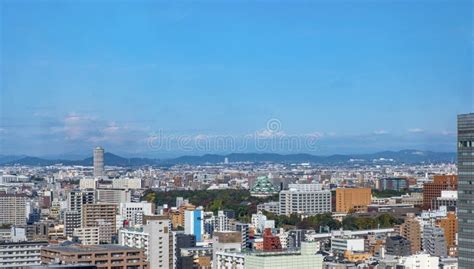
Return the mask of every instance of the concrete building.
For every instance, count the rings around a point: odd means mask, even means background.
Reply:
[[[99,232],[100,231],[99,227],[86,227],[82,228],[78,228],[74,229],[73,236],[75,238],[83,245],[97,245],[100,243],[100,239]]]
[[[170,249],[170,240],[172,240],[170,233],[170,221],[164,216],[147,216],[145,219],[145,223],[142,228],[137,228],[121,229],[119,232],[119,243],[120,245],[132,247],[144,250],[147,260],[150,264],[150,269],[169,268],[173,265],[173,256],[172,249]]]
[[[378,269],[399,269],[397,268],[406,269],[439,269],[439,258],[423,253],[409,256],[388,256],[383,259],[379,261]]]
[[[421,227],[420,223],[414,214],[410,213],[409,213],[405,219],[403,224],[400,225],[399,230],[399,234],[410,241],[411,250],[411,254],[415,254],[421,250]]]
[[[96,147],[93,152],[93,159],[94,171],[93,173],[94,177],[101,177],[105,176],[104,161],[104,149],[100,147]]]
[[[108,245],[85,246],[81,245],[53,246],[43,247],[41,250],[41,258],[42,264],[57,264],[58,262],[64,265],[87,264],[95,265],[99,268],[105,269],[126,268],[134,268],[141,269],[146,268],[147,264],[146,258],[143,250],[119,245]]]
[[[457,190],[458,184],[458,179],[456,175],[435,175],[433,178],[433,182],[428,182],[423,185],[423,209],[430,209],[433,203],[433,199],[440,197],[443,190]]]
[[[185,232],[181,231],[174,231],[173,233],[172,231],[173,241],[173,267],[171,268],[178,269],[186,269],[183,266],[182,258],[181,253],[181,249],[186,248],[191,248],[196,247],[196,243],[195,236],[193,235],[188,235],[183,233]]]
[[[423,231],[423,250],[427,253],[433,256],[442,257],[447,257],[447,247],[446,240],[444,236],[444,232],[442,228],[437,227],[429,225],[431,226],[424,226]]]
[[[142,187],[142,180],[139,178],[117,178],[112,180],[112,187],[118,189],[141,189]]]
[[[347,237],[343,236],[345,237],[335,237],[331,238],[331,250],[333,253],[340,254],[345,254],[343,253],[347,251],[354,252],[363,252],[365,248],[364,239],[362,238]]]
[[[41,248],[48,245],[48,241],[31,241],[27,242],[0,242],[0,268],[29,268],[30,266],[39,265],[41,264]]]
[[[215,232],[213,236],[212,251],[213,249],[213,261],[217,261],[217,252],[241,252],[241,235],[239,232],[227,231],[225,232]],[[218,262],[213,262],[213,269],[219,268]]]
[[[73,235],[74,229],[79,228],[82,226],[82,215],[79,211],[74,211],[66,210],[64,213],[63,217],[64,229],[64,236],[68,238],[72,237]],[[82,207],[81,210],[82,212]]]
[[[80,179],[79,187],[81,190],[88,189],[95,189],[97,186],[98,179],[96,178],[89,177],[85,177]]]
[[[275,228],[275,221],[273,220],[268,220],[266,216],[261,212],[260,211],[256,213],[258,214],[252,214],[251,219],[252,226],[253,226],[255,230],[254,231],[259,234],[263,232],[265,228],[271,228],[271,229]]]
[[[336,212],[343,212],[348,213],[352,210],[358,212],[362,212],[367,211],[367,207],[371,202],[371,188],[337,188],[336,191]]]
[[[386,253],[387,255],[400,256],[410,256],[412,253],[411,242],[407,239],[401,236],[396,235],[398,236],[391,236],[387,237],[386,242]]]
[[[285,190],[281,191],[279,195],[280,209],[280,214],[289,216],[294,213],[310,216],[324,213],[331,212],[331,192],[328,190],[301,190],[293,188],[294,189]],[[319,185],[317,184],[294,184],[297,185]]]
[[[250,238],[250,224],[246,223],[235,223],[235,231],[239,232],[241,235],[241,242],[242,244],[241,249],[250,249],[252,248]]]
[[[0,196],[0,225],[4,224],[19,225],[26,225],[27,215],[27,204],[28,196],[21,194],[5,194],[1,193]]]
[[[437,221],[437,225],[441,228],[443,229],[447,247],[449,257],[450,256],[457,256],[457,247],[458,222],[456,215],[454,212],[449,212],[446,218],[442,218]]]
[[[258,204],[257,206],[257,210],[260,211],[266,211],[275,214],[279,214],[280,204],[280,202],[274,201],[270,202],[269,202]]]
[[[118,220],[121,224],[117,227],[122,227],[124,222],[128,222],[129,226],[139,225],[143,225],[143,217],[146,215],[153,215],[153,209],[152,211],[153,204],[146,202],[142,202],[138,203],[120,203],[119,208],[119,213]]]
[[[285,269],[289,268],[296,269],[305,269],[309,268],[314,269],[323,269],[323,256],[316,253],[316,248],[317,242],[302,242],[302,247],[298,250],[290,250],[274,252],[252,252],[248,253],[220,252],[216,253],[216,268],[221,269],[233,268],[238,269],[244,268],[247,269]]]
[[[467,269],[472,268],[472,264],[474,264],[474,223],[473,219],[474,209],[474,128],[474,113],[458,115],[458,145],[457,164],[459,179],[459,196],[458,207],[459,229],[459,245],[458,249],[459,261],[459,269]]]
[[[214,220],[213,227],[214,232],[229,231],[230,231],[230,228],[229,219],[224,213],[224,211],[218,211],[218,212],[217,216],[214,216]]]
[[[103,188],[97,188],[96,191],[97,202],[100,203],[105,203],[116,204],[117,206],[121,203],[127,203],[131,202],[131,194],[130,190],[125,189]]]
[[[83,210],[83,227],[100,227],[100,242],[112,242],[112,238],[116,231],[116,214],[117,208],[115,204],[85,204]]]

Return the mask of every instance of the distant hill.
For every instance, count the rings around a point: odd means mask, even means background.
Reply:
[[[327,165],[336,165],[360,163],[360,164],[381,163],[407,164],[428,163],[438,163],[455,162],[456,158],[456,154],[451,152],[438,152],[414,150],[403,150],[399,151],[386,151],[368,154],[338,155],[320,156],[308,154],[286,154],[264,153],[234,153],[226,155],[208,154],[200,156],[182,156],[177,158],[167,159],[135,158],[126,158],[110,153],[104,153],[105,165],[129,167],[148,165],[161,165],[222,163],[226,157],[231,162],[252,162],[299,163],[306,162]],[[0,165],[8,165],[17,164],[21,165],[42,166],[58,164],[72,165],[93,166],[93,158],[91,157],[80,160],[52,160],[28,156],[0,156]]]

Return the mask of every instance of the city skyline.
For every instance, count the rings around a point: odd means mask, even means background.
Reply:
[[[230,149],[204,151],[175,148],[166,152],[149,146],[155,138],[215,141],[223,137],[231,137],[236,141],[290,137],[302,140],[317,139],[317,147],[291,151],[276,147],[264,152],[327,154],[369,153],[378,151],[412,149],[454,152],[456,139],[456,115],[473,111],[472,66],[472,48],[471,1],[425,3],[421,2],[361,3],[356,4],[320,2],[314,3],[213,3],[186,4],[158,2],[122,3],[54,2],[4,2],[0,3],[1,13],[0,153],[40,156],[83,155],[99,144],[114,153],[160,157],[212,153],[232,153]],[[268,132],[268,122],[275,119],[279,122],[279,130]],[[255,148],[249,147],[243,152],[258,152]]]

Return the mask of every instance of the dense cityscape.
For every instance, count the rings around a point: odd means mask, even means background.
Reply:
[[[0,269],[474,269],[474,0],[337,0],[0,0]]]
[[[149,268],[153,269],[164,268],[289,268],[342,269],[365,268],[445,269],[470,268],[473,263],[472,252],[472,202],[474,114],[458,115],[458,163],[429,163],[409,164],[384,162],[368,164],[322,165],[315,163],[234,162],[226,157],[220,163],[194,164],[178,164],[166,167],[143,166],[135,167],[108,166],[104,148],[93,148],[93,162],[91,166],[66,165],[60,164],[40,166],[4,164],[1,168],[0,221],[0,267],[5,268]]]

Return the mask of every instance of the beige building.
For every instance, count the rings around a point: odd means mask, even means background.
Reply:
[[[399,235],[409,240],[411,244],[411,254],[415,254],[421,250],[421,226],[419,222],[413,213],[409,213],[405,219],[403,224],[401,224],[399,228]]]
[[[52,246],[41,248],[41,261],[44,265],[61,263],[65,265],[72,264],[91,264],[96,266],[101,269],[128,268],[133,268],[140,269],[147,268],[148,264],[146,261],[143,250],[117,245],[97,245],[93,246],[75,245],[71,245],[67,246]]]
[[[0,225],[5,224],[22,225],[26,225],[26,208],[27,196],[22,194],[0,194]]]
[[[371,188],[337,188],[336,191],[336,212],[343,212],[347,213],[351,211],[362,212],[367,211],[367,207],[371,202]]]
[[[117,206],[114,204],[86,204],[83,208],[83,227],[99,227],[100,231],[99,232],[101,242],[105,242],[110,243],[112,238],[116,231],[116,222]]]
[[[82,245],[97,245],[100,243],[99,238],[99,227],[84,227],[82,228],[78,228],[74,229],[73,236],[78,238],[77,239],[81,242]]]

